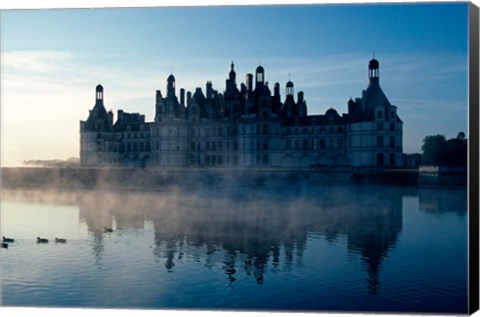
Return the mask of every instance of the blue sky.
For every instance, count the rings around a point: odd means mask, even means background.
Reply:
[[[323,113],[330,107],[346,113],[348,98],[359,97],[367,85],[367,65],[373,53],[380,62],[380,83],[390,102],[398,107],[398,112],[404,123],[404,153],[419,152],[424,135],[440,133],[451,139],[460,131],[467,131],[468,29],[468,4],[456,3],[383,4],[301,5],[210,7],[26,10],[1,11],[2,61],[2,165],[19,165],[23,160],[79,157],[79,121],[86,119],[94,103],[94,88],[100,81],[105,89],[105,102],[107,109],[145,113],[148,121],[153,120],[155,89],[165,90],[165,79],[171,72],[175,75],[178,87],[193,90],[211,80],[216,90],[223,91],[231,60],[235,61],[238,83],[261,62],[266,71],[266,79],[271,83],[280,82],[282,90],[290,75],[296,91],[304,90],[309,114]]]

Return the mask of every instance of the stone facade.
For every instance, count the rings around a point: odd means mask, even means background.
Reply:
[[[113,166],[126,167],[216,167],[296,168],[337,167],[343,166],[358,167],[402,167],[402,146],[403,124],[398,115],[396,106],[391,105],[379,85],[379,62],[372,58],[368,68],[369,85],[360,98],[348,100],[348,113],[340,115],[335,109],[328,109],[324,115],[308,115],[303,92],[294,93],[294,85],[290,80],[285,87],[285,100],[281,100],[280,85],[275,83],[271,92],[262,66],[257,67],[255,75],[247,74],[244,82],[237,86],[233,61],[223,94],[213,89],[211,82],[207,82],[205,95],[200,87],[192,93],[181,89],[177,98],[174,75],[167,77],[166,96],[157,89],[155,101],[155,117],[153,122],[145,122],[145,116],[138,113],[126,113],[119,109],[115,124],[112,112],[107,112],[103,103],[103,86],[96,86],[96,102],[86,121],[80,121],[80,153],[81,165],[85,167]]]

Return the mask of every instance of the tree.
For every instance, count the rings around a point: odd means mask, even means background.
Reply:
[[[423,151],[422,158],[422,164],[454,166],[466,166],[467,164],[468,143],[463,132],[458,132],[457,138],[453,138],[448,140],[442,135],[438,135],[426,136],[423,141],[422,150]]]
[[[423,141],[422,150],[423,151],[422,158],[422,164],[440,165],[442,158],[444,155],[445,146],[447,142],[445,136],[441,135],[434,135],[430,136],[426,136]]]

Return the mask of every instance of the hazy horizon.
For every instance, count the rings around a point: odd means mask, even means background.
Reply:
[[[238,84],[260,64],[265,68],[265,75],[272,88],[275,82],[280,82],[283,101],[285,83],[290,79],[295,83],[295,92],[304,91],[309,114],[322,114],[332,106],[340,113],[347,113],[347,99],[359,97],[368,84],[367,66],[374,53],[380,64],[380,84],[390,102],[398,107],[398,113],[404,124],[404,153],[419,152],[425,135],[440,134],[453,139],[461,130],[468,136],[468,3],[455,3],[436,3],[311,5],[184,7],[96,9],[19,10],[1,11],[2,68],[1,166],[19,166],[25,160],[46,160],[79,157],[79,120],[85,120],[93,107],[95,86],[100,82],[105,88],[105,107],[116,115],[118,109],[145,114],[147,121],[153,121],[156,89],[165,94],[165,81],[170,72],[176,76],[177,95],[180,87],[193,92],[197,86],[204,89],[206,81],[212,81],[213,88],[223,93],[231,61],[235,62]]]

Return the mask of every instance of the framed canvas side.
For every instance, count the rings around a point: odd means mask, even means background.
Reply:
[[[479,7],[470,2],[469,15],[469,114],[469,136],[470,140],[469,151],[469,240],[469,253],[470,257],[469,264],[469,313],[471,314],[479,309]]]

